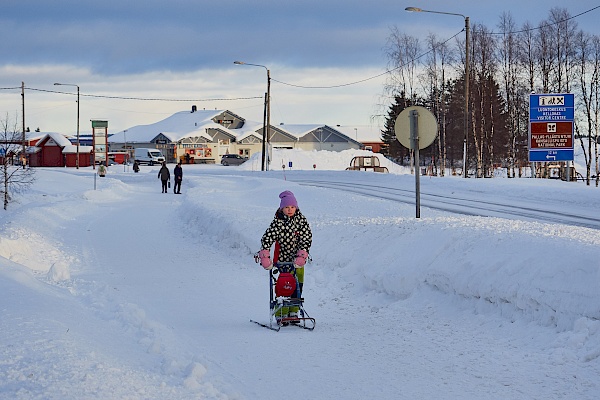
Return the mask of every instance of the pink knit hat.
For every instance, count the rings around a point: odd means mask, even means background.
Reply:
[[[296,199],[294,195],[291,191],[285,191],[279,194],[279,196],[281,200],[280,204],[280,208],[282,209],[287,206],[293,206],[297,208],[298,208],[298,204]]]

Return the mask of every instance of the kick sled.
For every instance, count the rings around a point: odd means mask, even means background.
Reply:
[[[293,263],[289,262],[275,263],[277,264],[269,271],[270,307],[269,323],[267,324],[252,320],[250,321],[264,327],[278,332],[284,326],[295,326],[311,331],[315,328],[316,322],[314,318],[310,317],[304,308],[304,300],[301,294],[301,288],[296,275],[296,270]],[[282,310],[292,308],[298,308],[298,317],[282,316]]]

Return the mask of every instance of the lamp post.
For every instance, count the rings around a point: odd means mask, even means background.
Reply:
[[[234,64],[239,65],[247,65],[252,66],[261,67],[265,69],[267,73],[267,90],[265,102],[264,115],[262,146],[262,160],[261,171],[268,171],[269,167],[269,162],[267,152],[269,139],[268,135],[268,131],[270,124],[270,71],[267,67],[263,65],[247,63],[242,61],[234,61]]]
[[[125,154],[123,165],[124,165],[124,172],[126,172],[126,165],[128,165],[129,155],[129,153],[127,147],[126,134],[127,130],[126,128],[123,132],[124,136]]]
[[[463,177],[467,179],[467,146],[469,122],[469,79],[470,71],[469,67],[470,39],[470,21],[469,17],[462,14],[426,10],[416,7],[406,7],[404,11],[413,12],[423,12],[450,15],[463,17],[465,24],[465,75],[464,88],[465,92],[464,95],[465,99],[464,116],[464,135],[463,158]]]
[[[80,90],[79,85],[75,84],[54,83],[54,85],[63,86],[73,86],[77,88],[77,134],[76,145],[77,149],[76,154],[76,169],[79,169],[80,137],[79,132],[80,108],[80,106],[79,105],[80,103],[79,98]]]

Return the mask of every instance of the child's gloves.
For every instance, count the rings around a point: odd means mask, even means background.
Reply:
[[[296,268],[300,268],[304,267],[305,264],[308,257],[308,253],[304,250],[299,250],[296,255],[295,259],[294,264]]]
[[[258,255],[260,262],[261,265],[264,269],[269,270],[271,269],[273,265],[271,260],[270,258],[270,254],[269,250],[264,249],[259,251]]]

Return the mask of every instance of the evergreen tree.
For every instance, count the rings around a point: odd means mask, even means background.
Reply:
[[[407,98],[403,90],[399,95],[394,96],[394,103],[389,108],[381,138],[384,144],[381,151],[386,157],[402,165],[409,158],[410,154],[409,150],[403,147],[397,139],[395,133],[395,123],[398,116],[403,110],[417,103],[422,103],[422,101],[416,101],[416,99],[411,99]]]
[[[457,161],[462,164],[464,141],[464,106],[465,102],[464,91],[464,73],[462,79],[449,81],[447,85],[449,92],[447,99],[447,113],[445,118],[446,128],[446,153],[451,167],[455,166]]]

